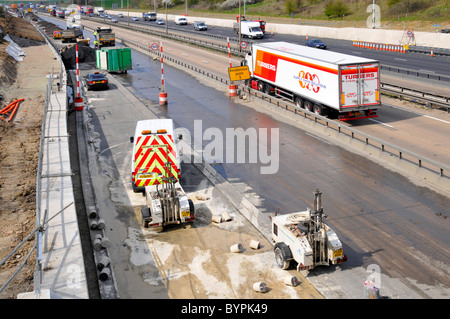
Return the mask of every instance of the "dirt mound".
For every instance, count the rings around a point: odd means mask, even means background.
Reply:
[[[11,85],[15,82],[17,74],[17,61],[7,53],[4,51],[9,44],[9,42],[4,42],[6,43],[0,44],[0,88],[2,88],[1,92],[7,87]],[[2,93],[0,93],[0,103],[3,97]]]
[[[91,48],[87,43],[80,42],[78,45],[78,55],[79,69],[85,69],[83,67],[92,68],[92,64],[95,64],[96,60],[95,49]],[[74,44],[64,48],[61,52],[61,56],[64,64],[67,70],[76,68],[76,45]],[[88,64],[84,66],[83,64]]]
[[[28,20],[23,18],[14,17],[10,15],[5,15],[5,17],[0,18],[0,26],[5,33],[9,34],[11,38],[15,41],[19,36],[23,40],[30,40],[28,41],[23,41],[22,45],[16,42],[19,46],[32,45],[39,45],[45,43],[45,40],[42,36]]]

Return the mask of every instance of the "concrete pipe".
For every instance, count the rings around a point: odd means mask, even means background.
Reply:
[[[97,265],[97,269],[101,271],[102,269],[106,267],[110,264],[110,260],[107,256],[103,256],[99,261]]]
[[[226,222],[231,221],[232,219],[230,215],[226,212],[222,213],[222,220]]]
[[[299,282],[297,278],[298,277],[292,276],[288,276],[284,278],[284,283],[287,285],[296,287],[297,285],[298,287]]]
[[[251,240],[250,243],[250,247],[255,250],[259,249],[260,245],[260,242],[255,240]]]
[[[212,221],[215,223],[221,223],[222,221],[222,217],[219,215],[213,215],[212,217]]]
[[[268,291],[268,287],[267,287],[266,283],[262,282],[257,282],[253,284],[253,290],[257,292],[261,292],[264,293]]]
[[[230,248],[230,250],[231,252],[240,253],[243,251],[243,248],[241,244],[239,242],[238,244],[232,245]]]
[[[95,230],[98,229],[98,225],[97,221],[94,220],[90,222],[90,228],[91,230]]]
[[[97,223],[98,225],[98,229],[104,229],[105,227],[105,221],[103,219],[99,219]]]
[[[108,248],[110,246],[110,242],[108,238],[106,236],[101,239],[101,243],[104,248]]]
[[[95,210],[91,210],[89,213],[89,218],[92,219],[93,219],[97,217],[97,212]]]
[[[103,268],[100,274],[99,275],[99,279],[103,281],[107,280],[110,276],[111,272],[109,268]]]
[[[100,251],[103,247],[102,244],[101,239],[97,239],[97,238],[94,240],[93,247],[96,251]]]

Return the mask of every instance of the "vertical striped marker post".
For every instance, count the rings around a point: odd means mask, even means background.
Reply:
[[[237,94],[236,90],[237,86],[238,85],[233,84],[233,83],[231,80],[229,87],[229,96],[236,96]],[[232,67],[231,56],[231,51],[230,46],[229,37],[227,37],[227,42],[228,50],[229,60],[230,68]]]
[[[159,104],[162,105],[167,105],[168,102],[167,97],[167,92],[165,92],[164,73],[164,69],[163,64],[164,66],[163,59],[163,45],[161,40],[160,44],[161,60],[161,91],[159,94]]]
[[[79,73],[79,68],[78,49],[78,45],[76,45],[76,80],[77,84],[76,97],[74,98],[75,108],[76,111],[82,111],[83,109],[83,98],[80,97],[80,92]]]

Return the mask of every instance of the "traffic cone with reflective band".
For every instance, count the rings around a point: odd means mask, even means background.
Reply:
[[[230,97],[238,95],[237,94],[237,85],[233,84],[230,84],[229,87],[229,95]]]
[[[431,53],[430,56],[433,57],[434,57],[433,49],[431,49]]]
[[[162,105],[167,105],[168,101],[167,94],[167,92],[163,92],[159,93],[159,104]]]
[[[82,111],[83,109],[83,98],[76,98],[74,99],[75,109],[77,111]]]

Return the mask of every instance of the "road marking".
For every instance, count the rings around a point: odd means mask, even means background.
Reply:
[[[368,119],[372,121],[373,121],[382,125],[392,128],[395,128],[392,126],[377,120],[370,118]]]
[[[200,61],[204,63],[206,64],[209,64],[209,62],[205,60]]]
[[[397,58],[394,59],[396,60],[403,61],[407,61],[407,59]]]
[[[383,104],[388,106],[390,106],[389,107],[403,111],[409,112],[419,116],[425,117],[430,119],[435,120],[448,124],[450,124],[450,121],[448,121],[431,116],[420,113],[414,111],[408,110],[403,108],[388,104]]]
[[[363,54],[360,52],[352,51],[353,54],[361,54],[359,55]]]

